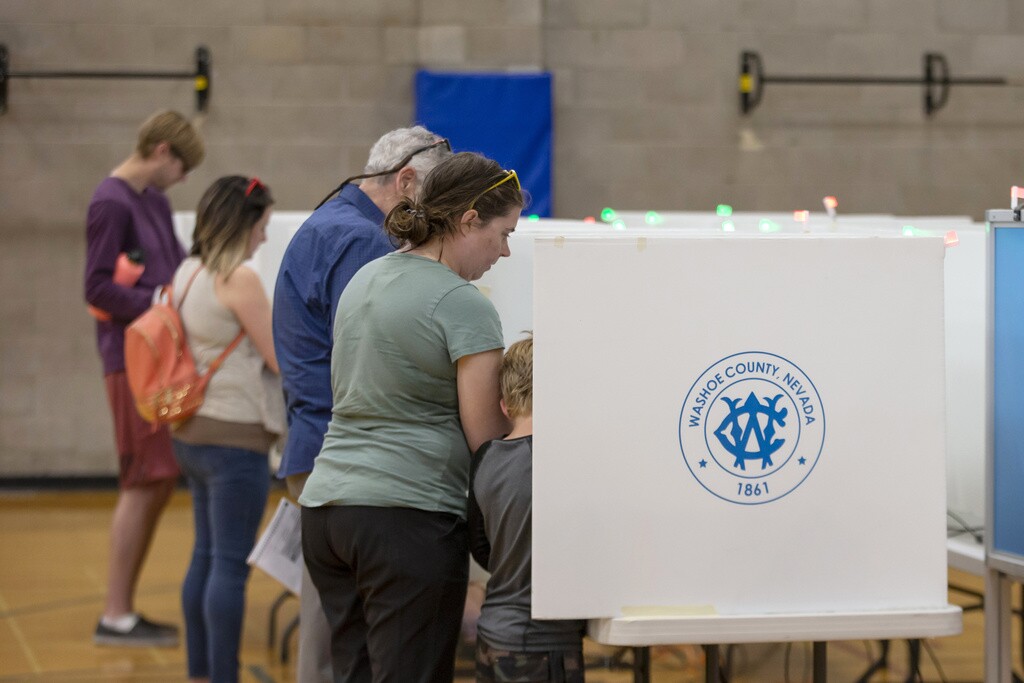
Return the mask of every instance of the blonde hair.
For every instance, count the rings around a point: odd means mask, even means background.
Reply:
[[[193,234],[193,244],[190,255],[199,257],[204,266],[213,273],[228,277],[246,259],[246,252],[253,228],[273,201],[268,188],[257,179],[240,176],[226,176],[216,180],[202,196],[197,207],[195,228]]]
[[[154,114],[141,124],[135,151],[144,158],[148,158],[159,143],[167,142],[173,154],[182,160],[185,172],[190,171],[201,163],[205,155],[204,143],[196,128],[180,113],[173,111],[162,111]]]
[[[500,371],[500,385],[502,397],[510,418],[529,417],[532,413],[533,337],[531,332],[528,337],[510,345],[502,360]]]

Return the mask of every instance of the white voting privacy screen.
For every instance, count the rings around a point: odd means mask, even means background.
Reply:
[[[540,618],[607,617],[649,608],[724,614],[756,614],[939,608],[946,606],[943,267],[943,240],[836,236],[539,238],[534,251],[535,412],[533,611]]]
[[[782,234],[801,235],[807,225],[813,233],[835,233],[848,236],[879,235],[906,239],[943,238],[952,231],[957,241],[945,251],[945,311],[947,402],[947,507],[968,525],[982,525],[985,512],[984,477],[985,404],[987,388],[985,381],[986,344],[985,329],[985,295],[988,279],[985,253],[986,227],[963,216],[888,216],[844,215],[833,227],[826,217],[814,213],[805,227],[782,215],[736,213],[726,218],[707,213],[661,213],[658,225],[646,225],[643,213],[618,212],[627,228],[619,232],[607,223],[588,224],[581,221],[522,221],[510,241],[512,258],[500,260],[478,283],[500,312],[507,345],[522,337],[521,332],[533,326],[533,239],[540,236],[640,235],[644,236],[718,234],[729,239],[760,234],[761,220],[772,220]],[[731,224],[734,232],[723,232],[722,224]]]
[[[796,224],[788,214],[736,213],[724,218],[708,212],[662,212],[656,226],[645,223],[645,213],[619,212],[627,235],[719,234],[732,238],[760,234],[765,220],[782,234],[837,232],[844,235],[900,235],[912,240],[925,236],[941,237],[955,229],[959,244],[947,250],[945,262],[945,301],[947,397],[947,476],[948,508],[970,524],[981,524],[984,517],[984,422],[986,341],[985,334],[985,290],[988,280],[985,258],[986,227],[961,216],[887,216],[843,215],[834,223],[821,213],[812,213],[807,224]],[[533,239],[538,236],[623,235],[610,224],[567,220],[521,221],[510,243],[513,256],[496,264],[477,284],[491,299],[501,315],[507,345],[522,337],[522,331],[533,327]],[[287,244],[310,212],[306,211],[274,211],[267,229],[267,240],[256,253],[251,264],[259,274],[268,295],[272,297],[277,272]],[[174,213],[176,233],[183,244],[189,246],[196,213],[186,211]]]

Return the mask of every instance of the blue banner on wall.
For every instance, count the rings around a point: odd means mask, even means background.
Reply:
[[[494,159],[507,169],[515,169],[522,185],[530,194],[531,202],[523,212],[546,217],[551,216],[553,207],[552,192],[552,78],[550,73],[511,74],[483,73],[450,73],[421,70],[416,75],[416,121],[432,131],[450,140],[454,151],[475,151]]]

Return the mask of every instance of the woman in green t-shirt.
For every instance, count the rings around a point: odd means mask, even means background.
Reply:
[[[304,557],[331,627],[335,680],[451,681],[466,589],[468,566],[466,503],[470,455],[483,443],[507,433],[508,425],[499,408],[498,372],[504,347],[501,325],[493,305],[471,283],[509,252],[508,241],[526,201],[515,172],[503,170],[496,162],[474,153],[460,153],[439,164],[426,176],[419,201],[403,200],[388,215],[384,229],[403,247],[362,267],[348,284],[339,301],[332,354],[333,412],[324,443],[301,497]]]

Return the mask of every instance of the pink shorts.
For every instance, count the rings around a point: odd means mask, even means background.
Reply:
[[[167,479],[177,479],[180,473],[173,451],[169,429],[164,425],[155,426],[143,420],[138,413],[124,372],[116,372],[105,376],[106,389],[113,418],[116,444],[119,457],[119,484],[122,489],[136,488]]]

